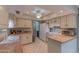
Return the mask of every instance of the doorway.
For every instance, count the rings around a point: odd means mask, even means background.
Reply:
[[[33,24],[32,22],[33,26],[32,24],[33,28],[33,38],[35,41],[36,36],[38,38],[40,38],[40,22],[36,20],[33,20]]]

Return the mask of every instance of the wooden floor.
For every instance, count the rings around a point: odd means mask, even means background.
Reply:
[[[23,53],[47,53],[48,47],[47,48],[47,43],[42,41],[43,40],[41,40],[37,38],[36,38],[34,43],[26,45],[23,46]]]

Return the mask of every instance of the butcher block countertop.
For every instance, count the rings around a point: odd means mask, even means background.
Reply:
[[[47,37],[49,41],[49,39],[55,40],[62,43],[65,42],[69,41],[75,38],[77,36],[68,36],[60,34],[51,34],[47,33]]]

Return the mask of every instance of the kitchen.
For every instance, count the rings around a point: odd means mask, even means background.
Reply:
[[[2,20],[0,20],[0,33],[1,31],[0,37],[1,35],[0,40],[0,52],[5,52],[12,53],[10,52],[17,53],[30,52],[32,53],[36,52],[36,53],[40,52],[39,53],[43,52],[42,53],[46,52],[44,53],[73,53],[73,52],[77,53],[77,42],[78,44],[77,39],[77,31],[76,33],[77,26],[77,22],[78,8],[77,6],[73,6],[72,4],[72,6],[68,5],[69,6],[63,5],[64,6],[58,5],[35,5],[37,6],[33,5],[29,6],[30,5],[22,6],[17,6],[19,5],[13,6],[14,5],[9,6],[5,5],[6,6],[1,6],[0,9],[1,9],[0,14],[1,12],[0,17],[0,19],[4,19]]]

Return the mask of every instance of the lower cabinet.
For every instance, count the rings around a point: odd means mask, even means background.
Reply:
[[[76,53],[77,51],[77,39],[73,39],[69,41],[61,43],[61,42],[56,41],[52,39],[48,39],[48,52],[51,53]]]
[[[32,43],[32,37],[31,33],[27,33],[25,34],[21,34],[20,37],[21,40],[21,44],[27,44]]]
[[[50,39],[48,39],[48,53],[60,53],[61,51],[61,43],[57,41]]]

